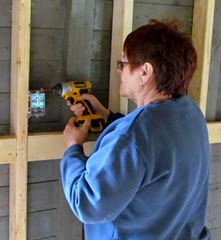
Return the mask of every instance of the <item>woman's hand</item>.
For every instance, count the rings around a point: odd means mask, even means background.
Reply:
[[[85,120],[84,124],[80,127],[76,127],[74,124],[76,120],[76,117],[71,117],[63,132],[64,140],[66,147],[68,148],[73,145],[76,144],[83,145],[83,144],[85,141],[88,134],[89,129],[91,122],[91,121],[89,118]]]
[[[77,99],[80,100],[88,100],[94,108],[95,112],[101,114],[106,123],[110,114],[110,111],[104,107],[94,95],[88,94],[83,94]],[[67,105],[70,106],[70,110],[74,112],[77,117],[83,115],[83,110],[84,112],[85,108],[81,103],[76,103],[78,104],[71,105],[70,101],[67,101]]]

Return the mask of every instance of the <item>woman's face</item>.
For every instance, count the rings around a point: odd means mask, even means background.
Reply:
[[[140,76],[139,71],[140,73],[140,69],[139,67],[135,69],[134,69],[131,73],[129,64],[124,64],[124,66],[122,70],[118,70],[118,72],[120,75],[120,94],[121,96],[126,97],[133,101],[137,100],[136,99],[137,93],[139,92],[140,86],[139,82]],[[127,56],[123,55],[122,60],[122,62],[128,62]]]

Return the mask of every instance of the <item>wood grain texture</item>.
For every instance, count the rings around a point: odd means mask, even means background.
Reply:
[[[0,114],[0,124],[9,124],[10,122],[10,95],[7,93],[1,93],[0,96],[0,112],[3,114]]]
[[[8,124],[4,124],[6,125],[0,125],[0,136],[6,136],[10,135],[10,125]]]
[[[220,72],[221,70],[220,61],[219,61],[221,57],[221,30],[217,23],[221,21],[221,1],[216,1],[215,4],[215,8],[214,23],[213,30],[212,43],[211,58],[210,69],[209,78],[208,95],[207,102],[206,117],[207,121],[215,121],[216,119],[216,113],[220,108],[220,99],[218,99],[220,95],[220,93],[219,89],[221,85],[220,76],[221,76]]]
[[[63,192],[61,180],[60,176],[59,175],[58,190],[58,197],[57,216],[58,216],[56,220],[57,232],[57,236],[56,234],[57,239],[67,240],[71,239],[78,240],[82,240],[83,238],[83,227],[81,222],[76,218],[74,214],[71,210],[66,200]]]
[[[52,181],[57,181],[59,177],[60,173],[60,160],[55,160],[53,161],[40,161],[32,162],[28,163],[28,183],[34,183]]]
[[[65,11],[65,0],[32,0],[32,4],[31,13],[32,11],[31,18],[31,27],[34,28],[38,28],[40,29],[44,28],[51,29],[64,29]]]
[[[212,159],[210,173],[210,178],[209,180],[210,184],[213,183],[220,183],[221,181],[221,176],[220,172],[221,166],[221,157],[219,157],[219,160],[215,161]]]
[[[40,133],[30,134],[28,137],[28,161],[51,160],[57,159],[61,159],[66,149],[66,148],[63,141],[63,134],[60,132],[53,132],[51,133]],[[4,149],[0,154],[0,164],[11,163],[16,163],[17,165],[18,159],[15,159],[16,155],[16,138],[14,137],[6,136],[2,136],[0,139],[0,146],[4,148]],[[89,142],[84,143],[84,150],[87,156],[88,155],[89,155],[93,147],[94,143],[93,141]],[[18,154],[18,150],[17,148],[17,152]]]
[[[0,84],[0,93],[6,93],[10,92],[10,61],[8,60],[3,61],[5,60],[1,61],[0,62],[0,77],[1,75]],[[0,101],[1,103],[1,99]]]
[[[109,107],[112,111],[116,112],[120,112],[127,115],[128,109],[128,100],[124,98],[119,95],[120,82],[120,78],[117,72],[116,66],[117,60],[121,59],[123,51],[123,44],[126,37],[132,30],[133,13],[134,1],[132,0],[124,0],[120,1],[114,1],[113,12],[112,34],[111,55],[110,79],[109,90]]]
[[[45,133],[35,134],[29,135],[28,142],[28,149],[30,149],[30,151],[28,151],[28,161],[47,160],[58,159],[62,158],[64,153],[66,149],[63,140],[63,134],[58,132],[59,133]],[[84,145],[84,149],[86,154],[89,154],[94,144],[94,142],[86,142]],[[52,143],[54,144],[49,144]]]
[[[110,65],[109,61],[92,61],[91,64],[91,81],[93,88],[93,92],[98,90],[103,91],[107,91],[108,93],[109,85],[109,79]]]
[[[32,61],[30,64],[30,81],[29,83],[30,89],[48,88],[60,82],[63,82],[65,78],[62,66],[62,62],[60,59],[59,61],[55,60],[47,60],[43,61],[39,60],[40,61],[35,60],[37,61]],[[57,100],[61,98],[55,96],[53,97]]]
[[[198,66],[195,72],[189,88],[189,93],[193,98],[199,105],[205,116],[206,113],[206,108],[208,89],[209,76],[211,51],[212,41],[212,34],[213,28],[214,12],[215,0],[210,0],[206,1],[200,0],[195,0],[194,5],[194,12],[192,34],[192,39],[198,55]]]
[[[221,240],[221,227],[219,228],[210,229],[211,239],[212,240]]]
[[[56,219],[56,210],[50,210],[46,211],[38,212],[28,214],[28,226],[27,239],[44,239],[57,236],[56,235],[56,224],[54,224],[54,220]],[[2,217],[4,218],[0,218],[0,224],[1,240],[8,240],[9,238],[9,234],[8,236],[9,230],[9,226],[8,228],[9,221],[8,217]]]
[[[28,204],[27,209],[28,213],[33,212],[42,211],[50,209],[54,209],[57,208],[58,190],[58,185],[57,181],[53,181],[53,182],[40,183],[30,184],[28,186]],[[0,218],[4,217],[9,215],[9,188],[7,187],[1,187],[0,190]]]
[[[89,1],[83,0],[80,1],[76,0],[71,1],[67,2],[66,9],[67,16],[66,14],[65,34],[64,65],[65,70],[66,74],[66,80],[84,81],[90,79],[91,65],[91,60],[93,25],[94,4],[94,0]]]
[[[211,207],[218,208],[220,204],[221,206],[221,183],[213,183],[215,184],[210,184],[209,187],[209,194],[207,206],[213,208]]]
[[[48,160],[49,161],[40,161],[32,162],[28,163],[28,182],[29,184],[34,183],[52,181],[57,181],[60,173],[60,169],[59,166],[60,160],[56,160],[52,161]],[[8,187],[9,185],[9,164],[0,164],[0,187]]]
[[[11,27],[12,17],[12,1],[10,0],[0,0],[0,27]]]
[[[152,4],[136,3],[135,1],[134,8],[134,13],[133,20],[134,18],[133,25],[133,29],[137,29],[139,27],[148,23],[150,19],[156,19],[161,20],[167,18],[167,19],[171,19],[176,18],[184,22],[184,30],[190,33],[191,33],[193,9],[192,7],[177,6],[169,5],[168,6],[162,5],[156,5]]]
[[[93,31],[93,41],[91,59],[94,60],[110,60],[111,42],[111,32],[109,31]]]
[[[64,128],[63,124],[59,121],[60,122],[56,122],[52,121],[54,122],[49,122],[43,123],[45,122],[39,123],[29,123],[29,132],[30,134],[35,133],[49,132],[62,131],[64,130]]]
[[[95,0],[94,20],[93,28],[96,32],[96,30],[103,31],[111,31],[112,27],[113,8],[113,1],[97,0]]]
[[[28,214],[28,229],[27,238],[30,239],[38,239],[45,238],[53,236],[56,236],[56,226],[55,221],[57,214],[56,208],[51,210],[44,211],[38,212],[36,212]]]
[[[15,162],[16,160],[16,138],[11,136],[1,136],[0,139],[0,150],[1,148],[0,155],[0,164],[11,163]]]
[[[208,125],[207,126],[209,134],[209,141],[211,144],[216,143],[221,143],[221,122],[210,122],[206,124]]]
[[[27,231],[26,227],[27,219],[27,161],[28,152],[27,148],[28,140],[28,123],[27,119],[28,107],[28,92],[29,70],[29,65],[30,57],[29,59],[30,47],[30,30],[31,0],[24,1],[22,0],[13,0],[12,19],[12,30],[11,75],[11,95],[10,120],[11,134],[17,137],[16,145],[16,163],[10,163],[10,219],[9,228],[10,240],[25,240]]]
[[[0,60],[10,60],[11,56],[10,57],[11,47],[11,29],[9,28],[0,28]]]
[[[221,91],[221,89],[219,86],[217,100],[216,109],[216,113],[215,117],[217,121],[220,121],[221,119],[221,103],[220,105],[221,99],[221,95],[220,97],[221,93],[220,95]],[[221,74],[221,69],[220,72]]]
[[[215,80],[215,84],[212,89],[213,91],[210,96],[211,101],[208,104],[208,108],[212,108],[211,103],[214,103],[215,113],[215,120],[217,121],[221,121],[221,71],[221,66],[220,62],[221,56],[221,30],[218,23],[221,22],[221,1],[216,1],[215,6],[215,12],[214,23],[215,21],[213,32],[213,51],[215,54],[215,56],[212,55],[212,59],[215,66],[215,68],[212,76],[210,76],[210,82],[214,82]],[[218,88],[217,85],[216,85],[218,82]],[[212,68],[212,63],[211,66]],[[213,102],[216,101],[215,103]]]
[[[218,228],[220,227],[221,219],[221,211],[220,204],[218,208],[218,206],[216,207],[208,207],[206,213],[206,222],[205,222],[207,227],[210,229]]]
[[[0,164],[0,187],[10,186],[9,185],[9,164]]]
[[[62,59],[63,50],[64,38],[64,30],[60,29],[61,30],[55,29],[32,29],[31,34],[31,47],[30,51],[31,57],[31,61],[39,61],[39,60],[43,61],[48,60],[52,60],[61,61]]]
[[[193,4],[194,0],[135,0],[135,3],[149,3],[155,5],[155,4],[158,5],[167,5],[182,6],[193,6]]]
[[[28,161],[49,160],[62,158],[63,154],[65,150],[65,146],[63,142],[63,137],[62,133],[44,133],[46,134],[41,133],[37,134],[31,134],[29,135],[28,144],[28,150],[29,148],[28,156]],[[54,142],[53,143],[53,144],[50,143]]]

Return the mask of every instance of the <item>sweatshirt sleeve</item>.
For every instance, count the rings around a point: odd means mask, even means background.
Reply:
[[[103,139],[98,150],[90,156],[87,162],[81,146],[75,145],[69,148],[65,153],[60,165],[63,187],[66,198],[72,210],[79,220],[85,223],[100,223],[113,220],[124,210],[131,201],[141,185],[145,171],[142,154],[136,145],[132,143],[127,137],[122,136],[118,137],[108,134]]]

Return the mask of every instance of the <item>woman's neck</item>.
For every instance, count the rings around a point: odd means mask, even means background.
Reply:
[[[151,102],[160,101],[165,101],[170,99],[173,97],[170,95],[166,95],[162,93],[160,93],[154,88],[150,89],[152,90],[146,91],[141,91],[140,94],[137,95],[136,103],[137,107],[141,107],[147,105]]]

